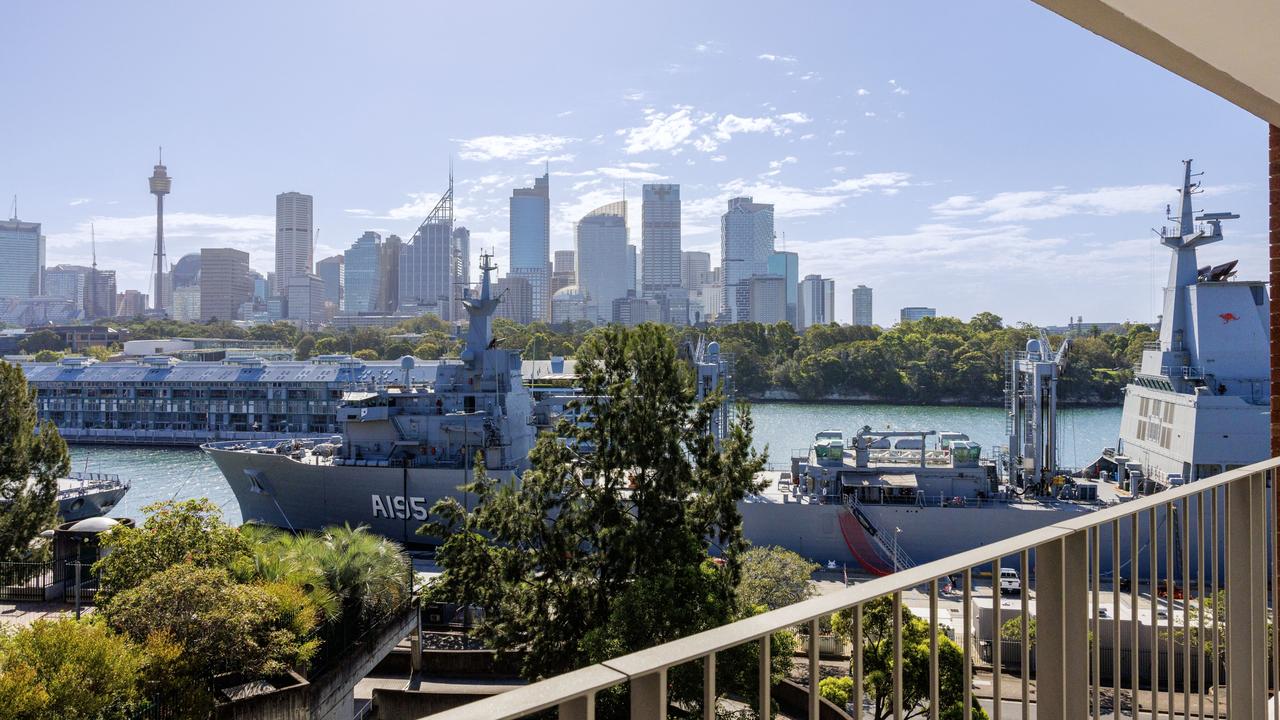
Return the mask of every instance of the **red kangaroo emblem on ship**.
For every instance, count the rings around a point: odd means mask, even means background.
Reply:
[[[1241,319],[1235,314],[1230,312],[1226,312],[1219,315],[1225,325],[1233,321]]]

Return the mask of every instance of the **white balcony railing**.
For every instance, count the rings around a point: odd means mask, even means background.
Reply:
[[[746,643],[759,642],[760,697],[748,699],[769,718],[770,635],[781,630],[807,626],[808,718],[819,718],[819,622],[837,612],[854,609],[854,647],[859,648],[861,607],[874,600],[891,597],[895,612],[891,717],[900,718],[914,709],[902,707],[902,594],[923,587],[929,591],[931,655],[927,717],[938,718],[938,604],[940,581],[961,576],[964,672],[970,678],[978,642],[989,642],[991,664],[997,674],[1002,667],[1000,632],[1005,611],[998,611],[981,639],[974,630],[974,573],[1020,567],[1023,586],[1035,592],[1036,635],[1028,643],[1029,592],[1020,592],[1020,621],[1019,662],[1020,689],[1008,698],[1001,682],[993,682],[989,707],[992,720],[1014,715],[1050,720],[1104,716],[1103,699],[1109,693],[1116,707],[1141,708],[1140,717],[1175,716],[1265,718],[1271,688],[1280,685],[1280,663],[1267,661],[1275,651],[1267,587],[1280,587],[1271,549],[1278,537],[1269,521],[1271,477],[1280,457],[1105,509],[704,632],[600,663],[431,716],[439,720],[505,720],[555,708],[564,720],[594,718],[596,693],[629,682],[631,718],[666,718],[669,669],[687,663],[702,663],[704,718],[714,718],[717,704],[715,654]],[[851,660],[854,705],[863,706],[862,653],[855,650]],[[969,718],[973,682],[965,683],[964,717]],[[1215,608],[1209,600],[1225,590],[1225,607]],[[1033,654],[1036,687],[1033,695],[1028,676]],[[1111,577],[1099,571],[1109,555]],[[1111,617],[1098,612],[1109,600]],[[996,592],[993,607],[1002,607]]]

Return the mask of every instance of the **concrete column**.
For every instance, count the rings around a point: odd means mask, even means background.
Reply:
[[[1269,273],[1271,300],[1270,305],[1270,332],[1272,340],[1270,347],[1271,394],[1270,403],[1270,450],[1273,457],[1280,456],[1280,340],[1280,303],[1277,296],[1280,286],[1280,128],[1272,124],[1269,128],[1269,161],[1268,165],[1269,183],[1269,254],[1270,264]],[[1280,499],[1280,487],[1275,487],[1276,499]],[[1280,536],[1276,547],[1280,548]],[[1275,531],[1280,535],[1280,527]]]
[[[636,677],[631,680],[631,718],[652,718],[656,720],[667,720],[667,672],[665,668],[661,670],[641,677]]]
[[[1036,547],[1036,646],[1038,717],[1042,720],[1055,720],[1086,717],[1089,713],[1089,686],[1088,663],[1081,660],[1088,657],[1088,552],[1086,532],[1082,531]]]

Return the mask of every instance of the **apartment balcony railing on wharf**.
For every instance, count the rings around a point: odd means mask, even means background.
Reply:
[[[1114,708],[1139,708],[1138,717],[1176,716],[1266,718],[1280,674],[1269,588],[1280,587],[1271,546],[1275,537],[1270,520],[1272,482],[1280,457],[1127,502],[740,621],[561,675],[431,716],[440,720],[515,719],[550,710],[565,720],[594,718],[597,693],[628,684],[631,718],[666,718],[669,707],[668,672],[687,663],[701,668],[704,718],[715,718],[718,702],[715,655],[744,644],[759,643],[760,695],[734,701],[753,705],[770,718],[770,635],[799,627],[807,637],[808,695],[801,717],[820,718],[819,665],[820,623],[839,611],[853,610],[853,648],[862,647],[861,610],[870,603],[890,597],[893,609],[890,717],[917,715],[936,719],[946,708],[939,708],[939,592],[950,582],[961,599],[962,619],[957,633],[964,660],[963,717],[970,717],[975,662],[1004,669],[1003,682],[992,682],[981,703],[992,718],[1074,719],[1112,715]],[[919,706],[904,707],[903,656],[904,594],[926,591],[931,656],[927,689]],[[1018,568],[1024,591],[1002,602],[997,592],[987,603],[1001,611],[977,628],[980,602],[973,578],[989,573],[998,578],[1000,568]],[[854,706],[872,690],[864,680],[862,652],[854,651],[850,663]]]

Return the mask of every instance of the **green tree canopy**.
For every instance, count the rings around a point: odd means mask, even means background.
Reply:
[[[0,515],[0,561],[13,561],[30,558],[30,544],[39,533],[53,524],[57,510],[57,479],[70,471],[69,455],[65,443],[51,422],[37,423],[36,391],[28,386],[22,370],[15,365],[0,361],[0,416],[0,497],[8,498],[8,504]]]
[[[578,370],[584,393],[579,413],[593,422],[577,424],[565,421],[556,433],[541,436],[530,456],[531,465],[518,485],[487,477],[477,462],[477,478],[466,489],[479,500],[469,513],[454,499],[442,500],[432,510],[434,522],[423,531],[446,539],[437,556],[444,571],[433,590],[437,596],[483,606],[487,612],[476,634],[493,647],[517,647],[525,650],[524,673],[529,678],[549,676],[729,622],[738,616],[736,591],[745,547],[737,501],[756,487],[754,477],[764,460],[751,449],[752,419],[743,407],[720,446],[709,437],[711,419],[722,398],[695,401],[691,371],[677,359],[674,341],[662,327],[644,325],[631,330],[614,327],[595,330],[579,349]]]
[[[95,570],[101,573],[101,589],[98,596],[99,602],[109,601],[115,593],[135,588],[152,575],[179,564],[200,568],[227,568],[250,557],[250,545],[242,534],[223,522],[220,509],[207,499],[179,501],[166,501],[144,506],[147,518],[140,527],[116,526],[103,535],[102,542],[110,551],[95,564]]]
[[[872,717],[876,720],[885,720],[892,715],[894,653],[893,648],[893,603],[890,597],[881,597],[862,606],[862,647],[853,650],[862,653],[863,662],[864,690],[872,701]],[[905,719],[927,716],[930,694],[930,648],[929,625],[904,606],[902,610],[903,704]],[[964,689],[971,679],[965,677],[962,649],[939,631],[937,639],[939,656],[939,692],[940,714],[945,715],[962,710]],[[852,641],[853,610],[844,610],[832,617],[833,633]],[[987,716],[974,698],[972,717],[976,720],[985,720]]]
[[[138,691],[141,671],[145,663],[143,654],[123,637],[110,632],[104,626],[66,619],[38,621],[15,631],[0,630],[0,720],[42,720],[56,718],[78,718],[98,720],[125,720],[133,717],[139,700]]]
[[[816,591],[811,581],[812,573],[821,568],[793,551],[775,546],[763,547],[752,547],[743,554],[741,577],[738,592],[740,602],[747,607],[760,606],[771,610],[798,602],[814,595]]]

